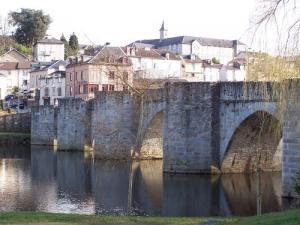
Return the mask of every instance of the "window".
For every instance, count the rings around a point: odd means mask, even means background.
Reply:
[[[123,85],[123,91],[128,91],[128,89],[129,89],[127,85]]]
[[[55,91],[56,93],[56,88],[54,87],[52,87],[52,95],[55,96],[56,95]]]
[[[89,85],[83,85],[83,93],[86,94],[87,94],[88,86]]]
[[[57,90],[57,94],[58,96],[62,96],[62,92],[61,87],[58,87]]]
[[[71,85],[70,87],[70,96],[74,95],[73,94],[73,89]]]
[[[102,91],[108,91],[108,85],[107,84],[103,84],[102,87]]]
[[[47,86],[44,91],[44,96],[47,97],[49,96],[49,88]]]
[[[94,92],[98,91],[98,85],[90,85],[89,90],[89,92]]]
[[[115,74],[114,71],[109,71],[109,79],[114,79],[115,78]]]
[[[195,70],[195,63],[192,63],[192,66],[194,72]]]
[[[125,71],[123,73],[123,79],[126,81],[128,81],[128,73],[129,72]]]
[[[75,79],[77,82],[78,78],[78,73],[76,71],[75,75]]]
[[[58,83],[61,83],[62,82],[61,77],[58,77]]]
[[[128,58],[126,57],[123,58],[123,63],[126,64],[128,64]]]
[[[79,85],[79,94],[83,94],[83,90],[84,91],[83,85]]]
[[[28,85],[28,81],[27,80],[23,80],[23,86],[27,86]]]
[[[81,80],[83,80],[83,71],[81,71]]]
[[[72,73],[70,73],[70,81],[72,81]]]
[[[114,91],[114,85],[109,85],[109,91]]]

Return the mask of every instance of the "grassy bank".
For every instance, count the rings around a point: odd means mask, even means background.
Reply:
[[[27,212],[14,212],[12,213],[0,213],[0,224],[53,224],[58,225],[74,224],[79,225],[83,224],[98,225],[110,224],[125,225],[140,225],[144,224],[149,225],[164,225],[168,224],[177,225],[195,225],[205,221],[204,219],[196,218],[181,218],[153,217],[143,217],[114,216],[86,215],[64,214],[41,213]]]
[[[12,213],[0,213],[0,224],[12,224],[49,225],[67,225],[71,224],[80,225],[102,225],[106,224],[110,225],[114,224],[119,225],[143,225],[141,224],[150,225],[198,225],[208,220],[204,218],[189,217],[191,218],[181,217],[149,217],[127,216],[112,216],[90,215],[64,214],[29,212],[14,212]],[[259,217],[254,216],[252,217],[245,217],[237,218],[239,217],[225,218],[218,218],[221,222],[214,224],[217,225],[300,225],[300,210],[290,210],[285,212],[265,214]]]
[[[224,220],[224,221],[217,224],[218,225],[300,225],[300,211],[299,209],[297,210],[292,210],[276,213],[265,214],[261,216],[257,217],[258,216],[239,218],[228,218]]]
[[[67,214],[63,214],[35,212],[14,212],[10,213],[0,213],[0,224],[27,224],[34,225],[38,224],[49,225],[67,225],[72,224],[79,225],[83,224],[94,225],[110,224],[125,225],[136,225],[140,224],[153,225],[197,225],[205,222],[208,219],[193,217],[150,217],[128,216],[115,216],[87,215]],[[256,216],[248,217],[217,218],[220,222],[214,225],[300,225],[300,209],[296,210],[291,210],[278,213],[272,213],[263,215],[259,217]]]
[[[30,133],[25,133],[7,132],[0,132],[0,145],[2,145],[9,144],[7,145],[16,144],[30,144]]]

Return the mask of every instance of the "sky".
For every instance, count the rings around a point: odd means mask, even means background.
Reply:
[[[168,37],[186,35],[226,39],[238,39],[248,44],[247,29],[251,26],[250,21],[257,2],[253,0],[165,0],[108,0],[104,1],[98,0],[71,1],[63,0],[0,0],[0,17],[5,18],[9,11],[15,11],[21,8],[27,8],[42,9],[45,13],[50,15],[53,21],[47,33],[59,39],[62,33],[67,37],[74,32],[78,37],[81,44],[102,44],[109,42],[115,46],[128,44],[136,40],[155,38],[159,38],[159,29],[163,20],[168,31],[167,33]]]

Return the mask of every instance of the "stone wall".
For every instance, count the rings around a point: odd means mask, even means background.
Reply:
[[[165,102],[164,123],[164,171],[168,172],[185,173],[211,173],[212,157],[212,123],[213,109],[212,104],[212,100],[216,84],[210,83],[176,83],[166,86]]]
[[[136,139],[138,126],[139,114],[138,99],[134,96],[128,93],[120,92],[113,92],[109,93],[105,92],[99,92],[92,103],[91,120],[91,142],[95,157],[99,158],[122,159],[129,159],[135,150]]]
[[[91,146],[90,141],[90,125],[91,127],[90,120],[91,120],[90,115],[90,108],[88,107],[89,103],[79,99],[66,98],[68,99],[60,99],[59,102],[60,107],[57,108],[57,148],[60,150],[82,150],[87,149]]]
[[[32,108],[31,115],[31,144],[36,145],[56,145],[57,143],[57,109],[52,106],[39,106],[41,107],[36,107]]]
[[[31,114],[29,113],[19,113],[17,114],[12,114],[8,115],[0,116],[0,132],[13,132],[26,133],[30,133],[31,129]]]
[[[300,171],[300,95],[299,91],[300,85],[300,80],[293,80],[293,82],[286,82],[285,91],[285,101],[283,106],[285,110],[284,109],[283,132],[283,169],[282,173],[283,191],[283,196],[294,196],[296,195],[294,187],[294,183],[293,179],[298,171]]]

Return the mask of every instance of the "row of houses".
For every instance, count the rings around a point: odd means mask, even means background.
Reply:
[[[234,41],[183,36],[167,38],[165,34],[164,22],[160,30],[160,39],[142,40],[136,41],[124,47],[112,47],[107,44],[103,46],[84,46],[76,55],[64,60],[64,44],[60,40],[47,36],[41,40],[36,42],[33,49],[33,56],[31,61],[13,48],[0,58],[0,77],[1,99],[12,91],[13,86],[17,86],[23,91],[31,91],[39,94],[39,105],[54,104],[58,98],[67,97],[79,97],[85,99],[93,98],[96,91],[125,91],[129,89],[152,88],[157,86],[151,84],[156,83],[162,84],[166,81],[172,82],[181,81],[205,82],[232,81],[244,81],[246,76],[245,63],[237,63],[236,59],[245,51],[245,45],[238,41]]]

